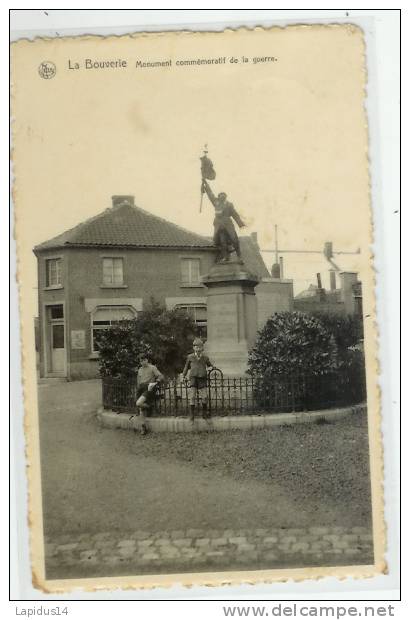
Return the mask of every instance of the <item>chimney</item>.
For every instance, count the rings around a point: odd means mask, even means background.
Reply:
[[[135,197],[132,195],[116,195],[112,196],[112,206],[113,208],[127,204],[133,206],[134,206],[135,202]]]
[[[357,272],[342,272],[339,274],[341,283],[341,301],[344,303],[345,307],[346,314],[354,314],[355,310],[355,304],[353,286],[358,280],[358,276]]]
[[[321,274],[319,273],[316,274],[318,287],[317,286],[318,293],[318,297],[320,302],[324,302],[326,298],[326,294],[325,290],[322,286],[321,278]]]
[[[336,289],[336,273],[334,270],[330,270],[329,272],[330,276],[330,289],[331,291],[335,291]]]
[[[332,242],[325,242],[324,249],[324,255],[329,261],[333,256],[333,246]]]
[[[272,278],[276,279],[280,279],[281,275],[280,268],[280,264],[278,263],[274,263],[271,270]]]
[[[253,243],[258,247],[259,247],[258,245],[257,232],[251,232],[251,238]]]
[[[284,266],[283,257],[281,257],[279,258],[280,272],[280,278],[283,279],[284,279]]]

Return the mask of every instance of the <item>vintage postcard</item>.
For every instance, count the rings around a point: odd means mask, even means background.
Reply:
[[[12,44],[12,155],[27,445],[32,574],[34,585],[45,592],[67,592],[75,588],[138,588],[177,584],[240,584],[337,576],[371,577],[386,572],[377,352],[366,99],[366,51],[362,29],[352,23],[229,30],[222,32],[169,32],[102,37],[94,36],[22,39]]]

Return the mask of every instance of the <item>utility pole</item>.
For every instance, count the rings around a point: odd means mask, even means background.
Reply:
[[[334,251],[332,242],[325,242],[324,249],[322,250],[310,250],[288,249],[278,249],[278,228],[275,223],[275,249],[261,249],[262,252],[271,253],[275,253],[275,262],[278,263],[279,261],[279,254],[288,253],[318,254],[322,254],[329,260],[336,255],[357,255],[361,253],[360,247],[355,251]]]
[[[275,263],[273,264],[271,273],[273,278],[277,278],[279,279],[283,277],[283,267],[281,270],[281,266],[279,262],[278,241],[278,235],[277,226],[275,223],[275,251],[274,249],[275,255]]]
[[[271,253],[275,253],[275,262],[272,267],[272,278],[283,278],[283,257],[279,258],[279,254],[289,253],[298,254],[317,254],[324,255],[331,266],[332,270],[340,271],[339,267],[332,260],[335,255],[358,255],[361,251],[359,247],[356,251],[333,251],[333,246],[332,242],[325,242],[323,250],[310,250],[288,249],[278,249],[278,227],[275,223],[275,245],[274,249],[261,249],[261,252]]]

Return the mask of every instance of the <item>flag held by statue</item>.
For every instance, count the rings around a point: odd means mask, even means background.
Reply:
[[[205,179],[210,180],[214,180],[216,177],[216,173],[214,169],[212,161],[205,155],[204,155],[200,158],[201,162],[201,170],[202,178]]]

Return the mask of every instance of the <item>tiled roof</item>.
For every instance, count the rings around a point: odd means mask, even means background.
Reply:
[[[128,204],[121,204],[108,209],[102,213],[51,239],[38,245],[34,248],[35,252],[50,249],[77,247],[97,247],[101,246],[147,248],[203,248],[210,249],[214,248],[212,238],[199,235],[149,213],[138,207]],[[262,278],[269,277],[269,273],[264,263],[258,248],[251,237],[243,236],[239,238],[244,262],[250,272]]]
[[[242,256],[245,265],[249,272],[262,278],[271,277],[261,255],[258,247],[250,236],[241,236],[239,238]]]
[[[213,246],[212,241],[205,237],[201,236],[151,214],[140,208],[127,204],[123,204],[117,207],[113,207],[67,231],[37,246],[35,251],[53,248],[83,246],[160,247],[196,247],[200,248]]]

